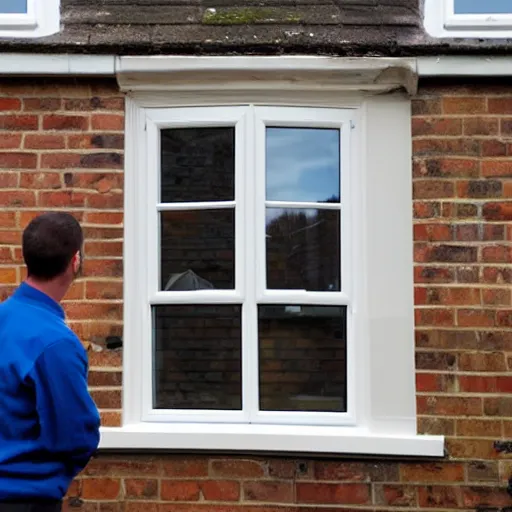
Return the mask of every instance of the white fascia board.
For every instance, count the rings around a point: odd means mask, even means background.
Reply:
[[[115,76],[115,57],[112,55],[85,55],[30,53],[25,54],[9,53],[0,53],[0,75],[35,76],[69,75],[78,76],[84,75],[107,76]]]
[[[463,76],[467,77],[472,76],[476,77],[499,76],[503,77],[512,76],[512,57],[508,56],[441,56],[426,56],[417,58],[417,70],[420,77],[426,76],[435,77],[450,76],[452,77]]]
[[[265,452],[298,454],[320,454],[393,456],[432,457],[438,458],[444,456],[444,436],[414,435],[371,434],[366,430],[347,427],[264,425],[236,424],[138,423],[121,427],[102,427],[99,450],[187,450],[257,453]]]

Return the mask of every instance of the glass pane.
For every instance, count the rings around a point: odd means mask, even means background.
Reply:
[[[226,201],[234,200],[235,148],[235,129],[231,127],[220,128],[187,128],[161,130],[161,203],[181,202]]]
[[[0,13],[27,13],[27,0],[2,0],[0,3]]]
[[[340,291],[341,286],[340,239],[340,212],[336,210],[267,208],[266,225],[267,288],[272,289],[296,289],[312,291]]]
[[[161,289],[168,291],[201,290],[208,289],[235,289],[235,213],[234,209],[175,211],[161,212],[161,240],[160,244],[161,280]]]
[[[455,0],[455,14],[507,14],[512,13],[512,4],[511,0]]]
[[[259,306],[259,368],[260,390],[260,409],[266,411],[295,411],[346,412],[346,306]]]
[[[336,129],[292,128],[268,127],[266,133],[266,199],[270,201],[319,202],[340,202],[340,132]]]
[[[160,409],[188,409],[237,410],[242,408],[241,385],[241,306],[221,305],[209,306],[197,305],[157,306],[153,308],[154,320],[154,407]]]

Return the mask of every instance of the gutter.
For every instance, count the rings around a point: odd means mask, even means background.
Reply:
[[[323,70],[340,72],[357,69],[359,63],[362,67],[374,67],[384,63],[390,67],[402,67],[405,61],[410,70],[414,70],[416,77],[505,77],[512,76],[512,56],[453,56],[445,55],[402,58],[358,57],[285,56],[281,57],[249,56],[146,56],[132,56],[28,53],[0,53],[0,76],[104,76],[115,77],[119,74],[127,71],[140,72],[163,71],[166,66],[168,72],[231,70],[240,69],[241,62],[245,69],[268,72],[298,69],[313,71]]]

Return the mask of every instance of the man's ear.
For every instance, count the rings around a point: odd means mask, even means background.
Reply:
[[[73,256],[72,262],[73,272],[75,274],[77,274],[80,268],[81,262],[81,255],[80,251],[76,251],[78,252]]]

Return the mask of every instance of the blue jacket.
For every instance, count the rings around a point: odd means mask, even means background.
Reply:
[[[87,373],[88,369],[86,353],[79,340],[65,323],[64,310],[54,300],[24,282],[10,298],[0,305],[0,501],[35,498],[40,499],[62,499],[72,480],[86,465],[98,446],[100,418],[96,407],[89,394],[87,386]]]

